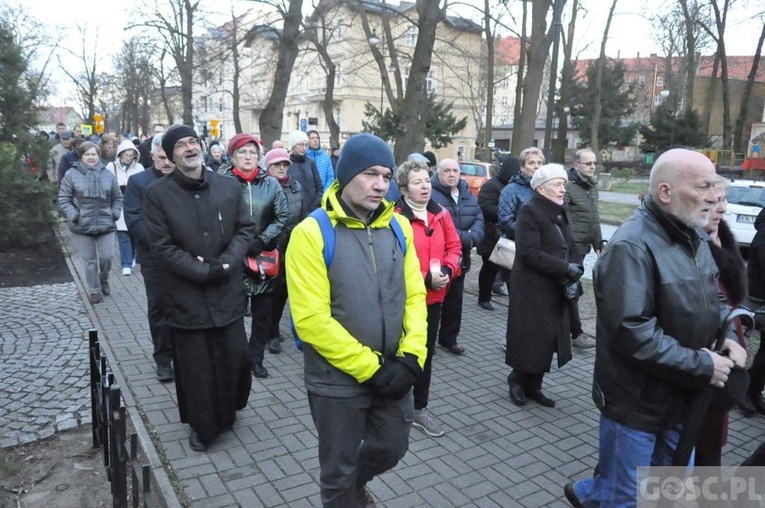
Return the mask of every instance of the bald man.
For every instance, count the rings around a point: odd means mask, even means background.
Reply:
[[[699,228],[705,225],[715,204],[717,179],[713,164],[701,153],[683,149],[674,149],[660,155],[651,171],[649,195],[629,219],[619,228],[603,251],[594,270],[594,284],[597,307],[597,342],[592,397],[600,411],[600,473],[593,478],[566,485],[563,492],[572,506],[634,506],[636,499],[636,467],[652,465],[670,465],[687,407],[688,393],[704,389],[708,385],[723,386],[734,362],[743,366],[746,357],[727,342],[731,360],[709,350],[721,321],[722,308],[718,295],[717,281],[719,273],[708,245],[711,238]]]

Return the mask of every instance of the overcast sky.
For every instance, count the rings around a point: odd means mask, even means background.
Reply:
[[[122,39],[127,36],[125,28],[130,21],[145,16],[154,3],[150,0],[124,0],[117,2],[90,3],[86,7],[75,3],[57,0],[0,0],[10,5],[21,5],[36,18],[50,26],[52,31],[68,34],[64,41],[64,45],[79,53],[82,42],[75,25],[84,23],[94,38],[97,32],[99,53],[106,56],[100,63],[104,70],[112,68],[110,55],[119,51]],[[647,56],[651,53],[663,53],[651,34],[656,30],[648,19],[656,6],[662,4],[663,0],[619,0],[607,43],[607,55],[624,57]],[[762,25],[762,18],[751,18],[755,11],[764,11],[760,0],[738,0],[733,3],[735,8],[731,11],[726,38],[727,55],[750,55],[754,53]],[[592,58],[598,55],[607,15],[612,0],[579,0],[588,11],[578,17],[576,35],[580,58]],[[214,22],[215,16],[208,12],[214,9],[230,12],[230,0],[202,0],[202,8],[208,10],[206,17]],[[233,0],[235,11],[240,12],[254,5],[253,1]],[[51,102],[70,102],[64,93],[51,96]],[[67,79],[57,75],[58,89],[68,88]],[[483,5],[483,0],[451,0],[468,4]],[[510,1],[513,11],[520,18],[519,2]],[[228,18],[229,14],[221,14],[220,22]],[[472,9],[465,8],[461,12],[476,12]],[[305,5],[310,9],[311,1],[305,0]],[[564,31],[568,21],[564,20]]]

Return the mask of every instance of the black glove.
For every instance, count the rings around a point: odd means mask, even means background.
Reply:
[[[580,265],[573,263],[569,263],[566,273],[566,279],[571,282],[577,281],[583,274],[583,269]]]
[[[257,257],[263,251],[265,246],[265,242],[259,238],[257,238],[252,241],[249,249],[247,255],[253,257]]]
[[[207,283],[213,283],[221,281],[227,277],[227,273],[220,262],[216,260],[212,260],[214,261],[210,261],[210,269],[207,278]]]
[[[367,382],[372,390],[377,394],[387,398],[395,399],[399,399],[403,397],[410,391],[422,372],[415,356],[407,353],[404,357],[400,357],[385,360],[379,369]]]

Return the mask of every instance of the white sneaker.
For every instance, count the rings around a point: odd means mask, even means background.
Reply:
[[[444,435],[445,431],[441,428],[434,415],[426,408],[419,410],[415,410],[413,425],[433,437],[439,437]]]
[[[128,267],[126,267],[122,269],[122,275],[124,276],[128,276],[132,275],[132,269]]]

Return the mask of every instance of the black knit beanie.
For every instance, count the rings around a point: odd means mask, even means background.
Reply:
[[[190,127],[183,125],[178,125],[170,128],[165,132],[162,141],[162,147],[166,155],[171,162],[173,162],[173,150],[178,140],[187,137],[199,138],[197,133]]]
[[[387,143],[380,138],[371,134],[361,133],[350,137],[341,149],[336,169],[336,176],[341,189],[359,173],[372,166],[378,165],[394,169],[395,165],[394,155]]]

